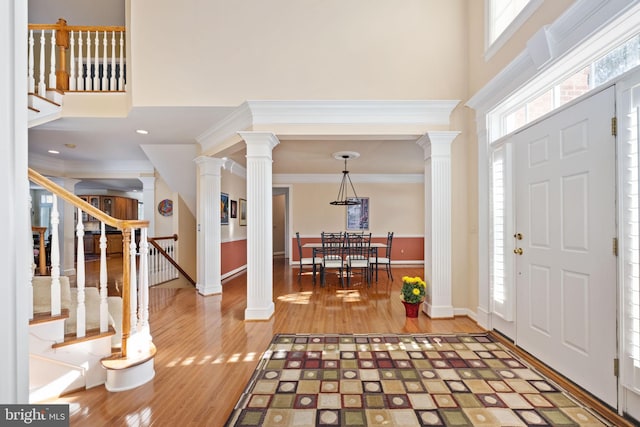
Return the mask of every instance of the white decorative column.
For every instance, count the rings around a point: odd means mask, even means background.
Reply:
[[[137,178],[143,183],[143,219],[149,221],[149,225],[147,231],[149,237],[156,237],[155,230],[155,209],[156,205],[155,198],[155,176],[142,176]]]
[[[272,187],[272,150],[279,142],[275,134],[268,132],[238,132],[247,145],[247,307],[245,311],[245,320],[267,320],[273,315],[275,307],[273,301],[273,236]]]
[[[448,131],[428,132],[416,142],[423,148],[425,156],[425,247],[424,251],[425,265],[425,280],[428,285],[427,295],[423,307],[423,311],[432,318],[448,318],[454,316],[452,301],[451,240],[451,144],[459,132]]]
[[[198,166],[197,238],[197,282],[196,287],[201,295],[222,294],[221,277],[221,235],[220,212],[221,170],[224,160],[205,156],[199,156],[194,160]]]

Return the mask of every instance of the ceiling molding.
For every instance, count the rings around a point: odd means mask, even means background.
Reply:
[[[358,183],[391,184],[399,184],[424,183],[424,174],[350,174],[351,182]],[[341,178],[341,174],[273,174],[273,184],[316,184],[320,183],[339,184]]]
[[[243,141],[238,137],[238,132],[254,130],[257,125],[265,132],[272,125],[277,136],[277,130],[287,126],[293,127],[302,138],[309,137],[318,138],[318,134],[331,139],[337,135],[344,136],[345,127],[359,126],[358,135],[379,135],[381,127],[390,126],[397,130],[395,133],[385,133],[386,138],[399,135],[406,139],[407,134],[416,135],[417,127],[421,127],[420,133],[424,133],[424,126],[449,126],[451,112],[461,102],[457,100],[339,100],[335,101],[309,100],[286,101],[282,100],[269,101],[251,100],[242,104],[220,122],[196,138],[201,147],[201,151],[210,155],[216,155]],[[314,126],[312,133],[299,125]]]
[[[460,101],[456,100],[373,100],[315,101],[246,101],[252,113],[253,125],[278,124],[309,124],[313,125],[332,124],[346,125],[369,124],[401,125],[406,124],[437,125],[448,125],[451,112]]]

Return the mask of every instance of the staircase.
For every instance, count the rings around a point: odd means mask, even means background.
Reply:
[[[29,128],[43,124],[57,119],[61,117],[62,111],[63,93],[56,90],[47,90],[45,96],[41,96],[35,93],[28,93],[28,126]]]
[[[155,376],[154,365],[155,351],[148,322],[148,262],[147,221],[115,219],[96,208],[34,171],[29,169],[29,179],[52,193],[54,197],[51,213],[51,276],[33,276],[29,288],[32,301],[29,330],[30,360],[30,402],[34,403],[80,389],[104,385],[107,390],[116,392],[135,388],[151,380]],[[68,277],[60,276],[59,259],[60,250],[57,232],[59,221],[58,198],[78,209],[76,233],[77,239],[77,270],[75,287],[71,287]],[[100,274],[99,287],[85,287],[83,212],[101,221],[100,252]],[[107,242],[105,224],[122,231],[122,297],[108,297],[106,264]]]

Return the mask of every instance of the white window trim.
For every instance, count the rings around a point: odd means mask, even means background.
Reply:
[[[487,61],[496,54],[517,31],[533,14],[542,4],[544,0],[530,0],[526,6],[523,9],[505,29],[492,43],[490,39],[491,18],[490,4],[491,2],[487,0],[485,3],[485,50],[484,59]]]

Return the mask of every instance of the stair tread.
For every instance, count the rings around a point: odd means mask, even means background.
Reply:
[[[119,355],[115,355],[101,360],[102,365],[107,369],[120,370],[130,368],[145,363],[154,357],[157,349],[153,343],[149,343],[149,348],[145,351],[137,352],[133,354],[129,354],[126,358]]]
[[[34,313],[34,317],[29,322],[30,325],[39,324],[69,318],[69,309],[62,309],[60,315],[54,316],[51,315],[51,312],[44,312]]]
[[[73,334],[65,334],[63,342],[53,344],[51,348],[58,348],[75,344],[77,343],[89,341],[95,339],[112,336],[116,334],[115,329],[110,325],[106,332],[102,332],[98,329],[87,330],[84,337],[78,338]]]

